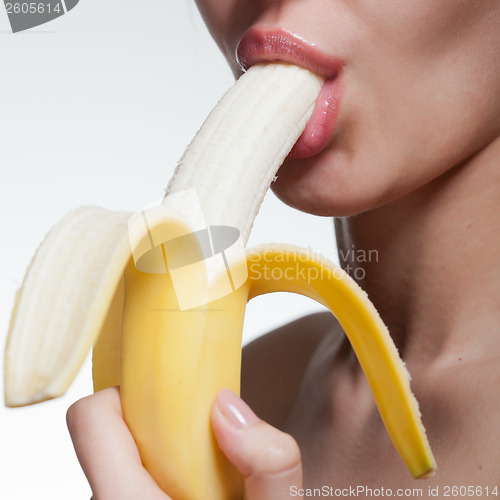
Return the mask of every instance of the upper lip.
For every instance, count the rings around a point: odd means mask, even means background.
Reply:
[[[297,35],[283,28],[263,29],[265,28],[252,27],[244,33],[238,44],[236,51],[236,56],[239,66],[245,71],[250,67],[256,64],[265,62],[278,61],[294,64],[305,68],[326,78],[333,78],[338,74],[343,65],[342,59],[325,54],[312,43]]]

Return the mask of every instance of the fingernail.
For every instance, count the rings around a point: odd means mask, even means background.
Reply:
[[[219,393],[216,402],[219,410],[226,418],[232,426],[239,428],[248,427],[256,423],[260,420],[245,402],[230,390],[226,389],[222,389]]]

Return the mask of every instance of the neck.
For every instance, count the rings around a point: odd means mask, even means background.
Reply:
[[[336,219],[335,224],[341,263],[368,293],[388,327],[404,359],[413,363],[428,363],[434,359],[452,356],[455,360],[488,356],[500,350],[497,344],[500,320],[500,140],[496,140],[474,158],[407,196],[389,204],[353,217]]]

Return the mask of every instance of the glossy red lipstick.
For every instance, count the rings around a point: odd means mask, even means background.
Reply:
[[[303,133],[288,156],[298,159],[308,158],[321,152],[329,143],[334,133],[343,88],[342,77],[342,70],[344,63],[339,58],[325,54],[313,44],[283,28],[275,29],[269,29],[253,27],[244,34],[238,45],[236,53],[239,65],[244,70],[255,64],[266,62],[277,61],[298,65],[325,77],[325,83],[319,95],[312,115]]]
[[[332,78],[326,80],[316,102],[313,113],[304,130],[289,154],[289,158],[300,159],[307,158],[315,155],[322,151],[329,143],[334,134],[343,86],[340,77]]]

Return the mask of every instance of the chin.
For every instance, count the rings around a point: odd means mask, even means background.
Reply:
[[[350,170],[339,161],[335,166],[331,163],[319,161],[314,158],[302,160],[287,159],[278,172],[276,181],[272,183],[271,188],[277,197],[286,204],[301,211],[315,215],[323,216],[338,217],[352,216],[372,209],[387,203],[393,197],[378,175],[373,175],[373,170],[369,176],[353,172],[348,175]]]

